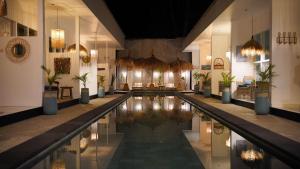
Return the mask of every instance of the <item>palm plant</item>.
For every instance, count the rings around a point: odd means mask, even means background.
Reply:
[[[105,76],[102,75],[100,76],[99,77],[100,86],[104,86]]]
[[[80,76],[76,75],[75,76],[73,79],[74,80],[78,80],[82,82],[85,89],[86,87],[87,77],[88,73],[86,73]]]
[[[204,74],[202,73],[200,74],[203,79],[203,83],[206,87],[207,86],[211,84],[211,78],[209,76],[210,72],[208,72]]]
[[[231,73],[227,73],[223,72],[221,74],[223,79],[223,83],[224,87],[230,87],[231,85],[231,84],[235,78],[235,76],[231,76]]]
[[[197,85],[199,85],[199,81],[201,78],[201,73],[197,72],[194,72],[193,75],[194,80],[195,80]]]
[[[262,89],[268,89],[271,83],[272,78],[275,76],[276,76],[276,74],[273,70],[275,66],[276,65],[270,64],[268,67],[268,68],[263,71],[260,71],[259,70],[258,75],[260,79],[261,80],[257,82],[259,88]]]
[[[59,79],[60,79],[60,78],[58,73],[54,73],[51,77],[51,70],[47,68],[43,65],[41,67],[47,75],[47,79],[49,86],[50,90],[51,90],[53,83]]]

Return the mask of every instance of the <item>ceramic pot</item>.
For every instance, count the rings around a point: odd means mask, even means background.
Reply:
[[[255,97],[255,111],[257,115],[264,115],[269,113],[270,111],[270,102],[269,98],[268,93],[257,93]]]
[[[204,89],[204,96],[206,97],[210,97],[211,93],[211,86],[205,86],[203,87]]]
[[[123,89],[125,91],[129,91],[129,87],[128,83],[125,83]]]
[[[104,86],[99,86],[98,91],[98,96],[99,98],[103,98],[105,95],[105,90]]]
[[[197,84],[195,85],[194,86],[194,92],[195,94],[199,94],[199,85]]]
[[[54,115],[57,114],[58,109],[57,100],[57,92],[55,91],[46,91],[44,92],[43,101],[43,110],[44,114],[50,115]]]
[[[229,87],[225,87],[222,93],[222,103],[227,104],[231,102],[231,98],[230,89]]]
[[[88,104],[89,102],[89,88],[81,88],[81,97],[80,102],[83,104]]]

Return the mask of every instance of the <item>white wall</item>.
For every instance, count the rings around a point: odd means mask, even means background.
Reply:
[[[276,87],[272,88],[272,106],[281,108],[296,107],[300,110],[300,76],[299,78],[300,70],[300,45],[299,41],[300,37],[300,24],[299,19],[300,13],[299,9],[300,5],[300,0],[273,0],[272,3],[272,63],[275,64],[275,72],[279,75],[273,79],[273,83]],[[298,43],[295,45],[280,45],[276,43],[277,32],[297,32]]]
[[[43,54],[44,50],[43,45],[43,3],[39,0],[37,5],[35,5],[39,7],[37,22],[38,28],[38,36],[34,37],[21,37],[29,42],[31,50],[29,58],[20,63],[14,63],[10,61],[7,57],[5,53],[5,48],[8,41],[15,37],[0,37],[0,77],[1,81],[0,86],[0,106],[20,106],[37,107],[41,106],[42,102],[43,82],[43,76],[42,71],[40,67],[43,63]],[[12,12],[13,10],[9,8],[14,8],[13,7],[8,7]]]
[[[254,62],[250,60],[247,62],[236,62],[236,48],[237,46],[241,46],[251,38],[251,23],[252,17],[249,15],[244,15],[244,16],[232,21],[231,32],[231,50],[232,58],[231,56],[232,62],[232,75],[236,76],[235,81],[236,82],[242,82],[245,75],[246,76],[253,76],[255,79],[255,67],[253,63]],[[253,33],[256,34],[266,30],[270,30],[271,28],[271,13],[270,8],[263,8],[265,9],[259,11],[255,11],[255,13],[253,16]],[[233,92],[237,89],[237,84],[233,82],[232,86],[232,90]]]
[[[219,94],[219,85],[219,81],[222,81],[222,78],[221,73],[224,72],[228,73],[230,69],[230,63],[228,59],[226,57],[226,52],[229,50],[230,46],[230,36],[228,35],[212,35],[212,44],[211,42],[212,48],[212,71],[211,75],[212,79],[212,94],[220,95]],[[224,69],[214,69],[213,64],[215,63],[213,63],[216,58],[220,58],[223,59],[224,63]]]

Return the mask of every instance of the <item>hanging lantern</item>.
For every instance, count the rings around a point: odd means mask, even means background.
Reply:
[[[251,40],[247,42],[242,46],[241,50],[241,54],[244,56],[251,56],[262,55],[263,53],[263,49],[261,45],[256,41],[254,40],[253,35],[251,39]]]
[[[52,48],[64,48],[65,38],[65,34],[64,30],[60,29],[52,29],[51,32],[51,44]]]
[[[58,13],[58,6],[57,8],[56,25],[57,23],[56,28],[57,29],[52,29],[51,32],[51,47],[54,48],[58,49],[66,47],[65,46],[65,34],[64,30],[63,30],[59,28]]]
[[[244,56],[252,57],[258,55],[262,55],[263,53],[263,49],[260,43],[254,40],[253,33],[253,16],[252,19],[252,35],[251,40],[247,41],[242,47],[241,50],[241,54]]]
[[[7,14],[7,5],[5,0],[0,0],[0,17],[6,16]]]

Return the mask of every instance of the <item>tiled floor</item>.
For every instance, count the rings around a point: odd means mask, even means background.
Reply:
[[[63,109],[58,111],[58,115],[42,115],[32,118],[16,123],[2,127],[0,129],[0,153],[13,147],[30,139],[51,129],[55,127],[73,119],[87,112],[116,98],[122,95],[115,95],[111,96],[107,96],[104,98],[91,100],[89,104],[86,105],[80,104]]]
[[[211,98],[205,98],[201,95],[197,95],[191,94],[188,96],[190,96],[210,105],[211,105],[238,117],[250,122],[267,129],[271,131],[286,137],[298,142],[300,142],[300,123],[282,118],[272,115],[256,115],[254,111],[254,110],[239,106],[232,104],[222,104],[221,101]]]

